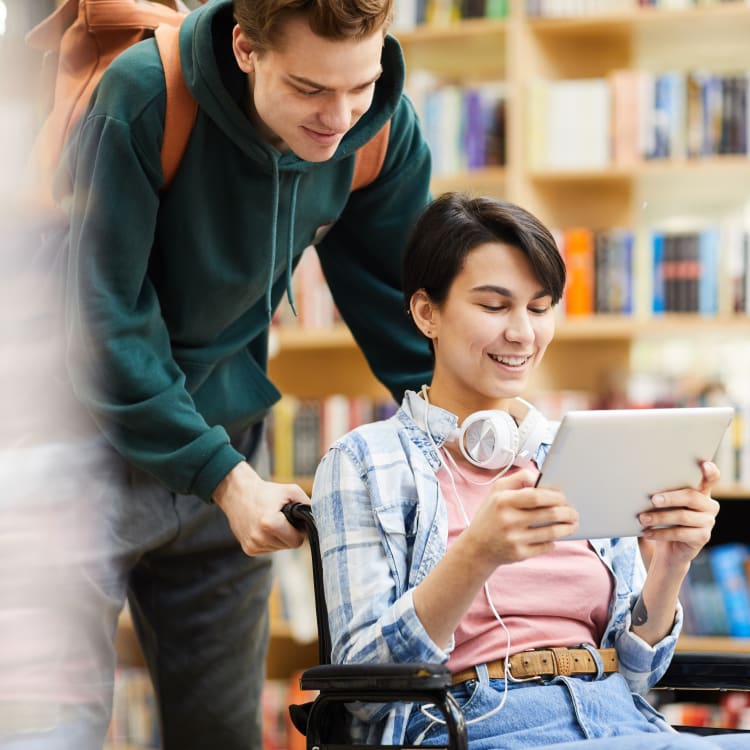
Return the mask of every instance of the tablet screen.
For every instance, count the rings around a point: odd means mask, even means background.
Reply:
[[[713,458],[733,416],[733,407],[694,407],[684,408],[573,411],[564,416],[542,467],[537,486],[554,487],[563,491],[569,503],[579,510],[579,530],[568,539],[640,536],[643,530],[636,515],[651,506],[650,496],[657,492],[698,485],[701,479],[700,462]]]

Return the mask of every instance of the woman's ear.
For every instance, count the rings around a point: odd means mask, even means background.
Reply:
[[[437,333],[437,326],[438,318],[437,309],[425,291],[421,289],[413,294],[410,301],[410,311],[413,319],[418,328],[427,338],[432,339],[436,337]]]
[[[239,67],[244,73],[249,74],[254,73],[254,66],[255,56],[252,43],[245,33],[241,29],[239,25],[235,25],[232,34],[232,44],[235,57]]]

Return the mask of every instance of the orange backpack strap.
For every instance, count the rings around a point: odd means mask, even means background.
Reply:
[[[178,28],[187,12],[175,10],[175,3],[164,4],[139,0],[66,0],[58,9],[27,34],[26,41],[32,47],[45,53],[44,71],[49,77],[49,107],[34,143],[31,166],[41,202],[50,202],[52,177],[57,167],[65,142],[87,106],[93,92],[106,68],[119,53],[136,42],[154,36],[156,28]],[[186,146],[198,108],[183,80],[179,55],[177,32],[170,38],[168,30],[158,32],[166,40],[159,46],[165,73],[168,101],[167,114],[170,124],[165,124],[165,132],[170,145],[167,150],[168,160],[165,184],[172,180]],[[174,115],[169,114],[172,108],[176,110]]]
[[[185,83],[181,65],[179,43],[179,27],[168,25],[160,25],[154,31],[165,75],[166,87],[166,107],[164,133],[161,151],[161,158],[163,177],[162,189],[166,189],[171,183],[178,169],[186,148],[197,116],[198,104]]]
[[[373,138],[358,149],[355,155],[355,165],[352,180],[351,191],[360,189],[372,183],[378,177],[384,162],[388,145],[391,121],[389,119]]]

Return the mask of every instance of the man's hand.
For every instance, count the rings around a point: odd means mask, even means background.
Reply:
[[[232,531],[249,557],[281,549],[299,547],[306,535],[292,526],[281,511],[282,507],[291,501],[309,503],[309,499],[299,486],[290,484],[277,484],[263,480],[245,461],[235,466],[216,488],[212,497],[227,516]]]

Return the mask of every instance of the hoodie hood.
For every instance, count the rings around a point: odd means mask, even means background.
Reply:
[[[231,0],[215,0],[188,15],[180,31],[180,45],[183,74],[188,87],[201,108],[242,152],[255,161],[260,172],[271,174],[272,186],[269,213],[271,220],[271,240],[265,300],[266,317],[270,322],[272,315],[272,296],[276,260],[282,252],[286,258],[286,290],[289,303],[296,316],[291,280],[294,263],[294,236],[296,195],[302,174],[315,166],[290,151],[281,152],[261,138],[244,111],[242,104],[247,78],[237,65],[232,50],[231,40],[234,21]],[[383,73],[377,82],[371,107],[343,138],[330,161],[336,161],[349,157],[376,134],[393,114],[401,97],[405,75],[403,55],[396,39],[387,35],[381,58]],[[277,248],[281,171],[294,172],[286,248]]]

